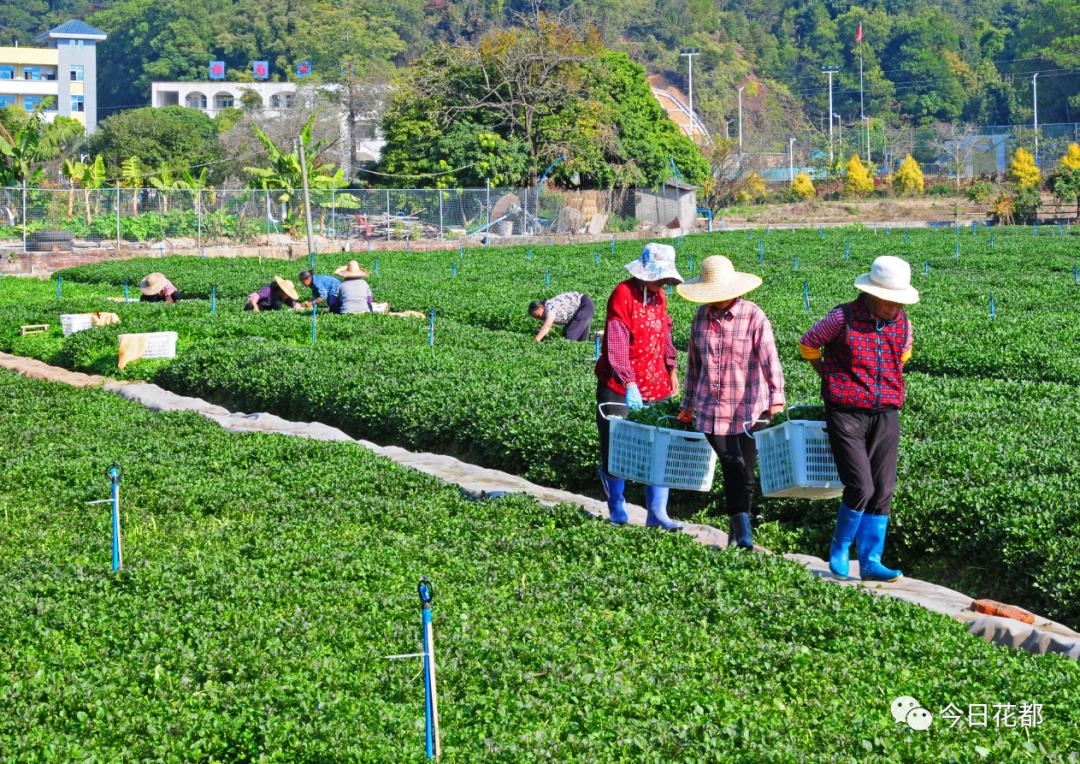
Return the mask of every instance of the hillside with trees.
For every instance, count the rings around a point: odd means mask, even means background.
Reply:
[[[964,121],[980,124],[1026,124],[1032,121],[1031,74],[1039,71],[1040,123],[1080,121],[1080,4],[1075,0],[948,0],[932,3],[909,0],[873,0],[862,7],[833,0],[751,0],[739,3],[691,0],[600,0],[571,6],[574,22],[595,32],[599,42],[685,86],[686,67],[678,52],[681,46],[701,47],[695,66],[695,105],[711,129],[722,134],[727,120],[730,135],[737,108],[737,88],[744,87],[745,131],[761,136],[777,125],[822,129],[828,102],[823,66],[836,66],[834,110],[846,119],[859,119],[859,58],[863,64],[864,110],[890,125]],[[148,104],[150,81],[203,79],[209,59],[225,60],[230,78],[249,79],[252,59],[270,60],[272,80],[293,77],[296,61],[309,60],[322,79],[382,80],[441,45],[472,42],[535,8],[560,13],[570,4],[562,0],[535,4],[519,0],[353,0],[343,3],[301,0],[26,0],[0,8],[0,38],[31,45],[36,34],[69,17],[83,17],[110,34],[99,53],[101,114]]]

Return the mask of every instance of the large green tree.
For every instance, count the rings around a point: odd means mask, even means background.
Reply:
[[[119,113],[102,122],[91,140],[91,151],[103,156],[111,174],[116,175],[124,161],[136,157],[145,168],[170,168],[178,173],[182,168],[210,165],[212,178],[222,155],[214,122],[200,111],[178,106],[160,108],[142,108]]]

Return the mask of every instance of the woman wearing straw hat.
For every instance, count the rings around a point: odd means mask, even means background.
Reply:
[[[350,260],[347,266],[340,267],[335,270],[335,274],[341,278],[342,282],[338,290],[338,312],[343,314],[367,313],[372,312],[373,300],[372,290],[365,279],[369,274],[354,260]]]
[[[704,304],[698,309],[692,324],[681,419],[692,422],[705,435],[720,460],[726,506],[730,519],[729,545],[752,549],[751,515],[754,493],[754,473],[757,455],[755,443],[746,426],[766,414],[771,417],[783,410],[785,403],[783,375],[771,324],[761,308],[742,296],[761,285],[762,279],[755,275],[736,271],[729,259],[723,256],[710,256],[703,261],[701,276],[677,286],[678,295],[691,302]]]
[[[905,400],[903,365],[910,357],[913,339],[912,326],[902,306],[918,302],[919,294],[911,285],[910,264],[894,256],[881,256],[873,261],[870,273],[859,276],[853,285],[862,293],[856,300],[836,307],[806,333],[800,340],[800,352],[821,376],[830,443],[844,490],[829,558],[830,571],[839,578],[848,578],[850,543],[856,540],[862,580],[895,581],[903,573],[886,567],[881,562],[895,485],[899,438],[899,412]]]
[[[601,462],[599,473],[606,494],[611,523],[627,523],[624,496],[625,480],[608,474],[609,424],[604,412],[610,415],[624,415],[627,409],[635,409],[670,397],[678,387],[677,356],[671,333],[671,320],[667,312],[664,285],[682,283],[682,278],[675,265],[675,250],[669,245],[649,243],[645,247],[641,257],[625,266],[633,277],[618,284],[609,298],[601,353],[596,365],[598,410],[596,421],[599,433]],[[646,526],[677,530],[683,525],[669,519],[667,513],[669,488],[646,485],[645,501],[648,514]],[[615,404],[601,410],[601,404]]]
[[[279,310],[283,304],[293,309],[300,309],[299,295],[292,281],[284,279],[275,275],[272,282],[261,289],[248,295],[248,299],[244,310],[251,310],[256,313],[267,310]]]
[[[176,288],[161,272],[154,272],[147,275],[138,285],[141,293],[140,302],[164,302],[170,304],[181,298]]]

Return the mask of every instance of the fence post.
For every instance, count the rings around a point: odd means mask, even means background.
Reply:
[[[197,228],[197,246],[201,252],[202,246],[202,189],[196,189],[196,196]]]
[[[331,225],[332,241],[336,243],[336,228],[337,224],[336,211],[336,184],[331,187]]]
[[[388,188],[386,191],[386,232],[387,242],[390,242],[391,238],[391,214],[390,191]]]
[[[22,178],[22,185],[22,250],[24,254],[27,252],[27,195],[26,179]]]
[[[485,216],[486,220],[485,231],[485,235],[489,237],[490,235],[491,215],[490,192],[491,189],[489,177],[486,181],[486,203]]]
[[[121,230],[120,214],[121,196],[119,180],[116,184],[116,202],[115,206],[116,218],[116,250],[118,254],[120,250]]]
[[[439,237],[440,241],[444,240],[444,228],[443,205],[444,202],[443,197],[443,190],[439,189],[438,193],[439,195]]]
[[[523,215],[521,233],[523,237],[527,235],[528,223],[529,216],[528,215],[528,190],[526,189],[521,196],[523,200]]]

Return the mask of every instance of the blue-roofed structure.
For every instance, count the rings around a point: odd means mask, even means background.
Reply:
[[[101,41],[105,40],[107,36],[105,32],[84,21],[72,19],[67,21],[40,35],[35,40],[40,43],[60,39],[80,38]]]

